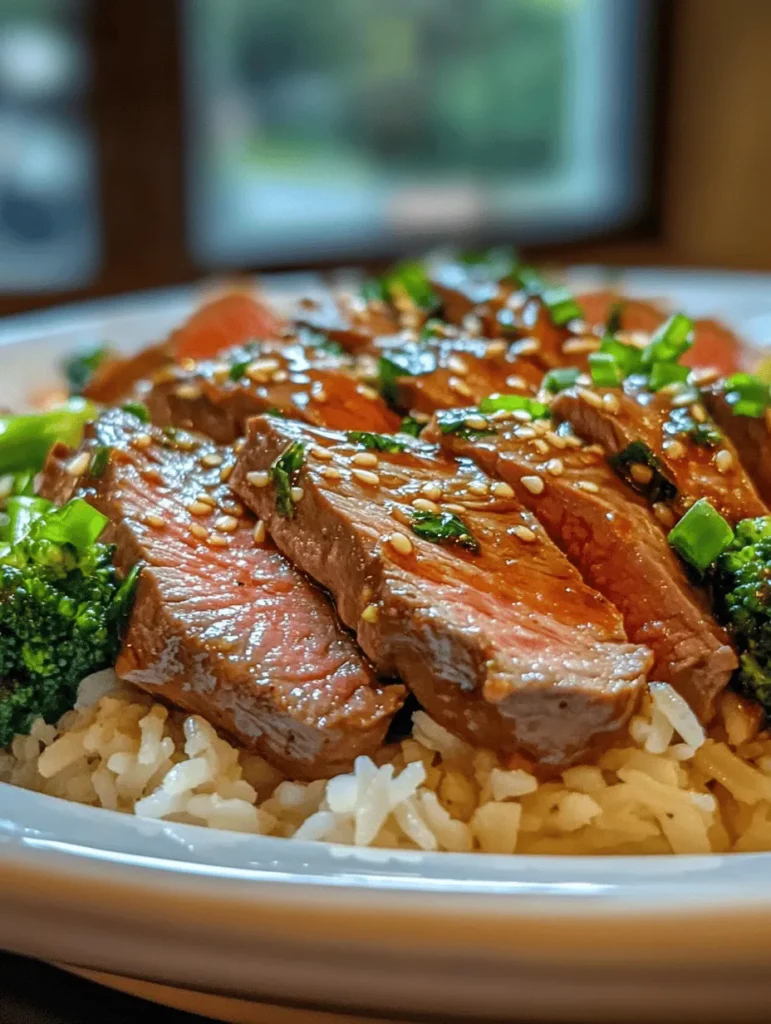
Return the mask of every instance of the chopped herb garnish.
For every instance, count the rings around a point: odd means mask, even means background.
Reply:
[[[321,331],[305,327],[298,332],[298,339],[301,344],[325,351],[331,354],[340,355],[344,354],[344,349],[339,343],[331,339],[328,335]]]
[[[430,318],[423,326],[420,331],[419,335],[420,341],[429,340],[446,336],[446,330],[447,326],[444,321],[436,318]]]
[[[623,315],[625,304],[625,300],[617,300],[612,303],[609,310],[607,321],[605,327],[605,335],[612,337],[621,329]]]
[[[543,389],[553,394],[556,394],[575,385],[580,375],[580,369],[573,367],[560,368],[552,369],[545,375],[541,385]]]
[[[295,511],[295,504],[291,494],[293,474],[301,468],[304,462],[305,445],[299,441],[291,443],[282,454],[278,456],[270,466],[269,473],[275,490],[276,500],[276,507],[278,514],[284,518],[293,518]]]
[[[634,345],[622,342],[613,337],[606,335],[602,340],[599,351],[601,353],[611,355],[622,372],[623,378],[638,372],[642,367],[642,350]]]
[[[399,432],[414,437],[418,437],[420,434],[425,424],[408,415],[403,418],[400,425]]]
[[[609,456],[608,461],[614,470],[632,489],[646,497],[651,503],[671,501],[677,496],[677,487],[666,477],[663,465],[646,444],[636,440],[619,453]]]
[[[284,419],[288,418],[287,417],[286,413],[281,410],[276,406],[272,406],[265,410],[264,414]]]
[[[657,329],[650,342],[642,352],[642,363],[646,368],[650,368],[656,363],[674,363],[692,346],[694,338],[694,326],[693,321],[682,313],[676,313]]]
[[[538,296],[549,311],[553,323],[558,326],[564,326],[573,320],[583,318],[583,312],[575,297],[567,288],[550,286],[534,268],[524,265],[520,265],[514,269],[513,276],[517,283],[530,294]]]
[[[396,265],[379,278],[365,282],[362,288],[362,295],[368,301],[375,299],[383,301],[392,301],[405,295],[417,306],[426,311],[433,311],[439,308],[440,300],[431,287],[425,268],[422,263],[415,261],[406,261]]]
[[[711,419],[704,422],[696,422],[686,407],[672,409],[667,420],[664,425],[664,432],[668,435],[681,435],[688,438],[700,447],[717,447],[723,442],[723,436]]]
[[[415,534],[434,543],[439,543],[446,541],[455,543],[473,553],[477,553],[481,550],[479,543],[471,534],[465,523],[456,515],[446,511],[438,512],[419,510],[412,510],[412,521],[411,528]]]
[[[121,406],[123,411],[136,417],[143,423],[150,423],[150,413],[148,408],[143,402],[128,402]]]
[[[486,397],[481,401],[479,409],[483,413],[492,413],[502,410],[510,411],[523,410],[529,413],[532,419],[549,418],[550,411],[547,405],[531,397],[512,394],[500,394]]]
[[[756,376],[745,373],[737,373],[728,378],[725,382],[725,397],[734,414],[755,418],[761,418],[771,403],[771,388]]]
[[[94,477],[101,477],[107,467],[111,450],[108,446],[100,445],[94,451],[89,462],[88,473]]]
[[[404,451],[407,447],[406,443],[395,437],[372,432],[362,431],[346,431],[346,437],[351,443],[359,445],[365,448],[387,453],[394,453]]]
[[[25,471],[14,475],[10,493],[11,495],[22,496],[32,496],[35,492],[35,484],[36,474],[31,471]]]
[[[438,412],[436,417],[438,425],[442,434],[451,434],[468,439],[495,433],[495,429],[477,409],[451,409]],[[484,421],[485,427],[469,425],[468,419]]]
[[[623,379],[623,371],[611,354],[598,351],[590,354],[588,358],[590,374],[593,384],[598,387],[609,388],[619,387]]]
[[[513,275],[519,263],[517,252],[512,247],[496,247],[491,249],[479,251],[464,251],[458,254],[456,262],[468,267],[475,280],[501,281]]]
[[[702,498],[694,503],[682,517],[668,535],[668,542],[687,562],[701,572],[705,571],[726,549],[734,539],[734,534],[729,524],[706,499]]]
[[[378,379],[381,392],[386,399],[394,401],[396,397],[398,378],[405,376],[417,376],[433,372],[437,365],[435,356],[430,352],[422,349],[417,346],[407,346],[400,349],[389,350],[386,354],[381,355],[378,365]]]
[[[63,368],[70,390],[70,395],[80,395],[101,365],[110,357],[110,351],[106,345],[100,345],[75,354],[64,361]]]
[[[682,366],[676,363],[660,362],[656,362],[651,368],[648,378],[648,386],[653,392],[674,384],[686,383],[690,370],[687,366]]]
[[[252,361],[252,358],[240,360],[231,365],[227,375],[232,382],[236,383],[244,377],[247,369]]]

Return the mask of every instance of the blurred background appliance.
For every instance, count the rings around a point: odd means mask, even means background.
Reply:
[[[766,191],[771,151],[766,102],[771,72],[764,43],[771,35],[771,3],[761,0],[415,0],[0,0],[0,314],[80,298],[182,282],[216,272],[377,261],[442,242],[515,242],[539,259],[771,268]]]

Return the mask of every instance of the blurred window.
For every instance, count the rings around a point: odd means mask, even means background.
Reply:
[[[200,263],[283,262],[326,256],[366,255],[467,232],[513,235],[520,241],[558,240],[616,226],[636,215],[645,196],[642,96],[648,4],[643,0],[189,0],[185,6],[190,177],[190,226],[194,252]]]
[[[88,79],[88,56],[83,33],[84,3],[71,0],[0,0],[0,291],[8,293],[81,287],[91,281],[98,267],[98,230],[92,142],[85,120],[84,101]]]

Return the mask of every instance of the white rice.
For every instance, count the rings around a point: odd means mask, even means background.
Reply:
[[[771,734],[759,731],[758,717],[734,694],[725,694],[718,719],[707,735],[686,703],[665,683],[652,683],[642,711],[629,724],[628,735],[591,765],[577,765],[546,781],[538,780],[522,760],[467,746],[421,711],[413,716],[413,737],[385,748],[373,759],[359,756],[351,773],[305,784],[285,779],[261,757],[236,749],[200,717],[170,711],[147,695],[124,685],[108,670],[82,682],[76,707],[54,727],[37,721],[28,736],[16,736],[9,752],[0,753],[0,781],[86,804],[143,816],[263,835],[390,848],[544,854],[656,854],[771,850]]]

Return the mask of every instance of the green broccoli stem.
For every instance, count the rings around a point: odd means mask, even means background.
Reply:
[[[78,446],[82,438],[84,425],[95,415],[94,405],[82,399],[71,399],[64,407],[44,412],[0,417],[0,475],[30,472],[41,468],[50,449],[56,442],[62,442],[72,447]]]

